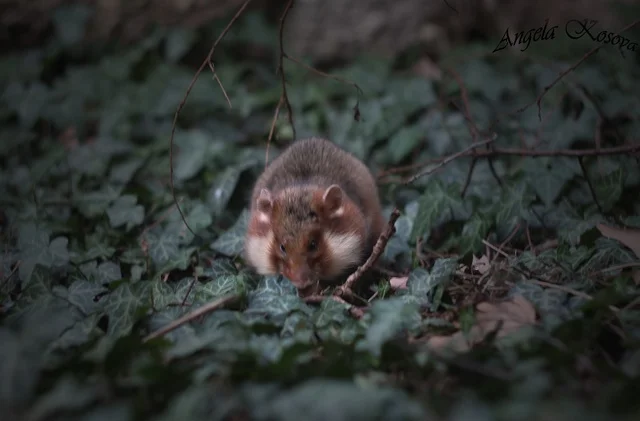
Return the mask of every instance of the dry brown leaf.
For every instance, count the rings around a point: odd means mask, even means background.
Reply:
[[[496,337],[500,338],[516,331],[523,326],[528,325],[532,325],[536,323],[536,314],[535,309],[532,304],[521,295],[518,295],[509,300],[493,304],[487,302],[479,303],[476,308],[476,324],[472,327],[466,336],[461,330],[449,336],[434,336],[428,339],[427,346],[433,350],[438,351],[447,348],[460,352],[465,352],[470,350],[472,346],[480,342],[490,333],[496,330],[502,321],[500,328],[496,333]]]
[[[408,276],[404,276],[406,277],[394,277],[390,278],[390,284],[392,289],[394,290],[401,289],[405,289],[407,288],[407,284]]]
[[[476,271],[483,275],[489,271],[491,267],[490,261],[488,257],[484,255],[480,258],[476,258],[475,255],[472,258],[472,268]]]
[[[615,239],[633,251],[636,256],[640,259],[640,230],[636,229],[623,229],[609,226],[602,224],[598,224],[597,227],[603,236]]]

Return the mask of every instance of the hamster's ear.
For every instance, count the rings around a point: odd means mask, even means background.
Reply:
[[[324,208],[327,213],[330,217],[336,217],[341,215],[343,210],[343,195],[344,193],[340,186],[333,184],[326,189],[323,195],[322,199]]]
[[[270,215],[273,207],[273,201],[271,193],[268,189],[262,188],[256,202],[257,208],[258,211],[267,215]]]

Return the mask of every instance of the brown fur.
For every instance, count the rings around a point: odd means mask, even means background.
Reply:
[[[267,257],[260,253],[267,253],[272,273],[281,272],[300,288],[315,280],[332,281],[345,274],[346,269],[339,264],[341,257],[347,258],[347,244],[333,243],[333,250],[329,240],[340,234],[360,238],[361,246],[348,251],[356,256],[349,268],[362,263],[369,255],[384,226],[376,183],[368,168],[354,156],[331,142],[320,138],[311,138],[295,142],[269,164],[254,186],[251,202],[251,215],[245,243],[245,255],[250,264],[255,265],[248,255]],[[275,236],[266,248],[248,250],[250,238],[264,238],[271,233]],[[268,211],[269,221],[261,221],[258,203],[262,191],[267,199],[263,203]],[[286,253],[281,253],[280,244],[285,245]],[[335,184],[341,189],[326,190]],[[309,246],[315,240],[315,250]]]

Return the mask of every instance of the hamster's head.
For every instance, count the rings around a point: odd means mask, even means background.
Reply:
[[[366,230],[365,220],[363,214],[339,186],[335,184],[328,187],[291,187],[274,194],[267,189],[261,189],[252,209],[245,245],[245,257],[258,273],[265,275],[283,274],[299,289],[304,289],[321,281],[333,281],[347,270],[362,262]]]

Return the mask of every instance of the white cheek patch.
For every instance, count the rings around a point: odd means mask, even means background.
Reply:
[[[326,233],[324,238],[328,246],[329,251],[331,254],[331,260],[332,266],[330,270],[334,275],[336,275],[348,267],[354,265],[358,264],[361,257],[362,249],[362,240],[357,234],[353,233],[340,234],[334,233]]]
[[[271,250],[270,250],[273,239],[273,234],[271,231],[265,236],[249,236],[245,245],[245,250],[247,258],[258,274],[265,275],[275,274],[277,270],[273,265],[270,258],[271,254]]]

